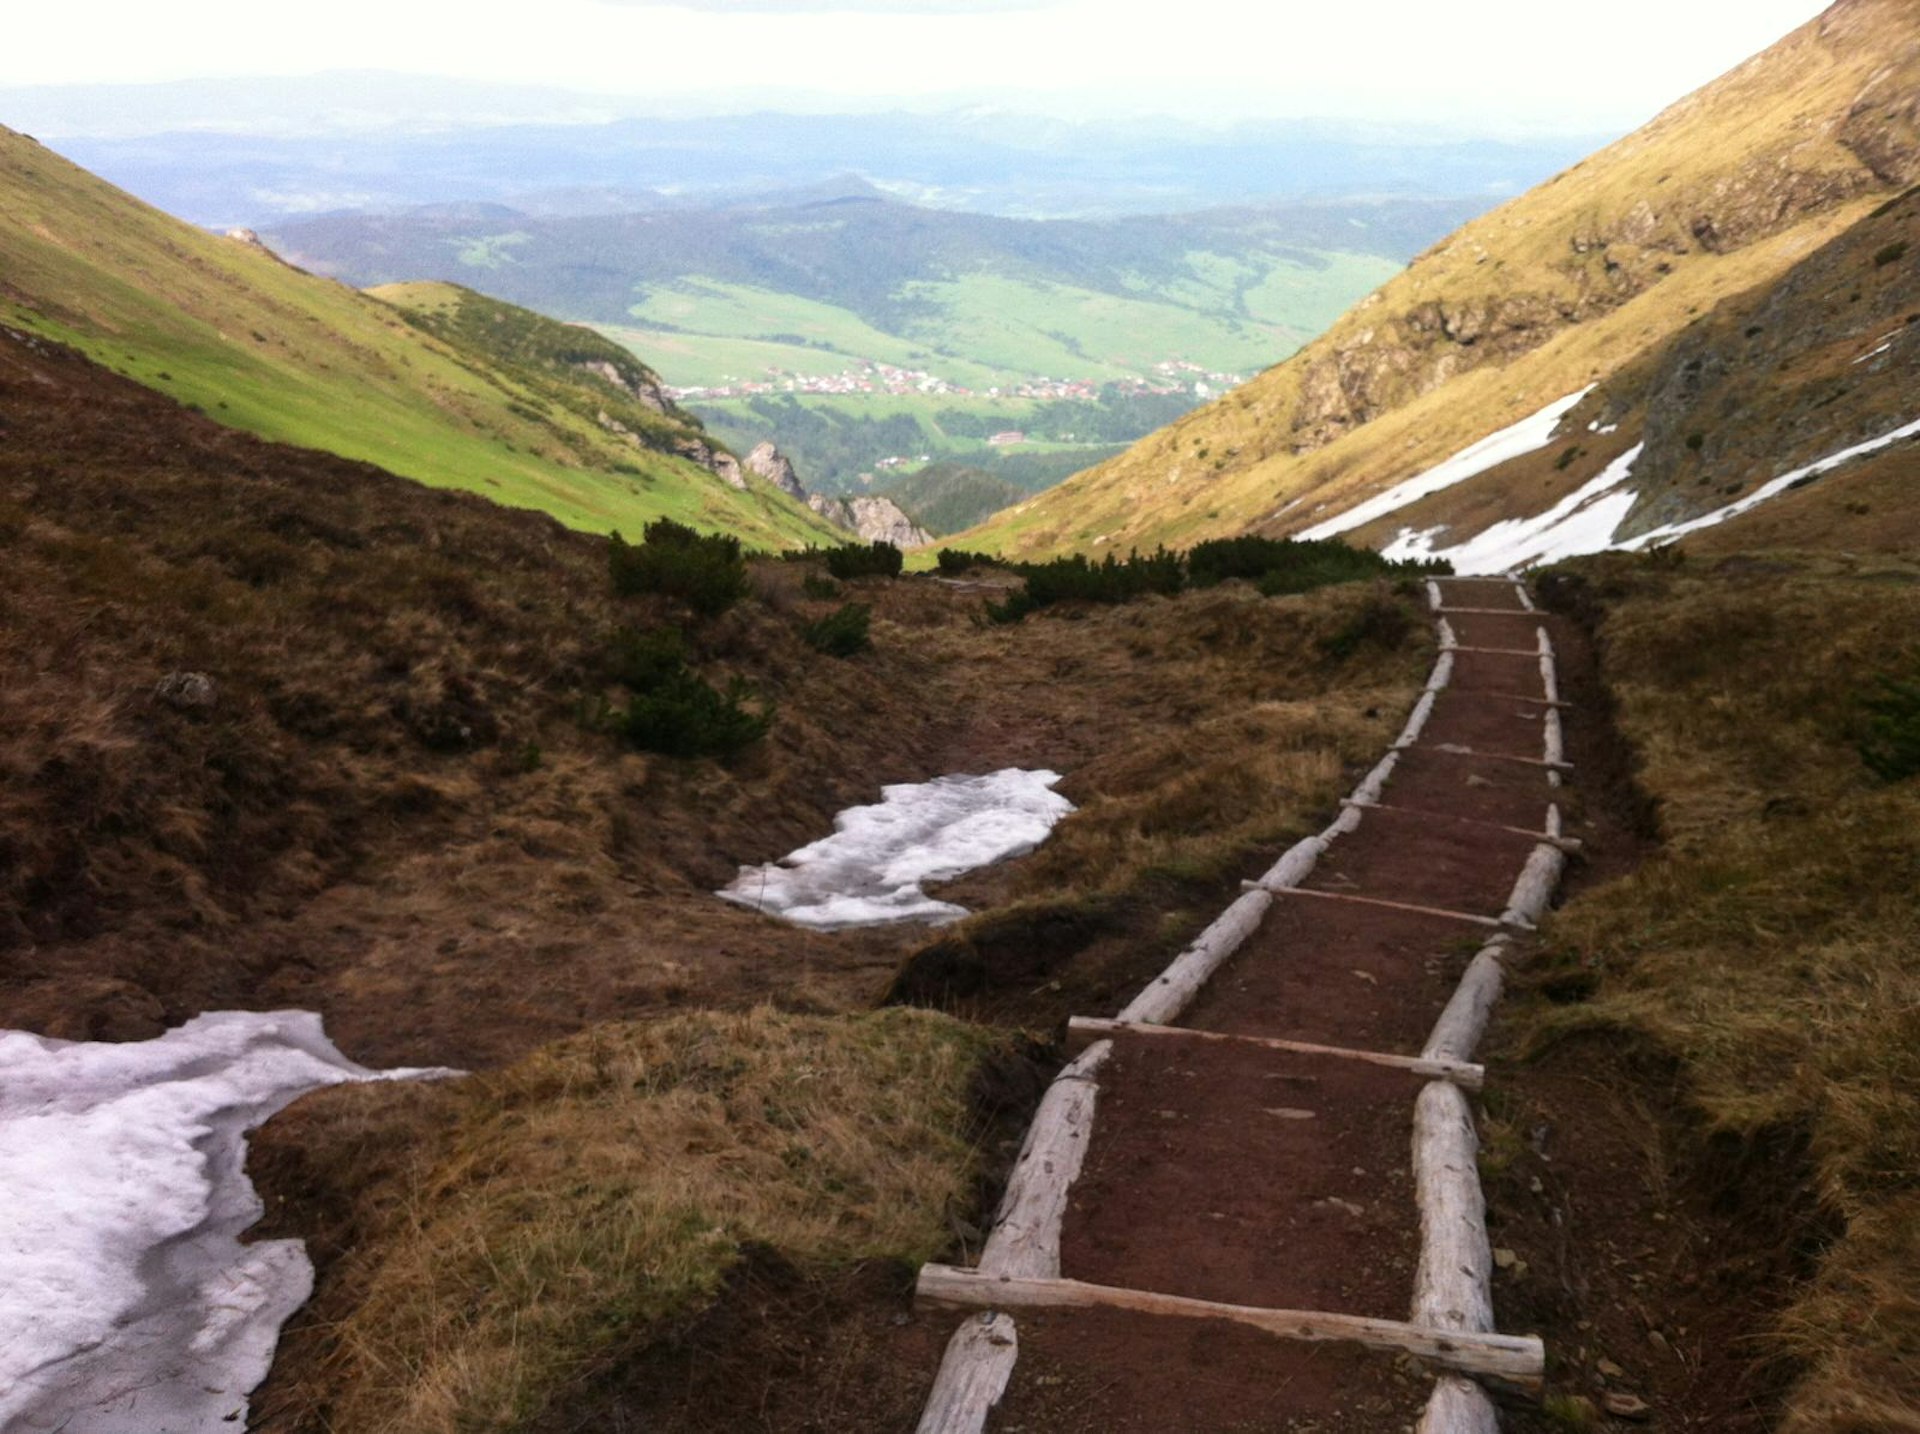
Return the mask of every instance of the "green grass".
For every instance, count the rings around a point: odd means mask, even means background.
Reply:
[[[733,530],[757,545],[782,547],[822,540],[830,530],[770,490],[741,494],[693,463],[636,447],[543,396],[536,384],[484,353],[432,339],[380,301],[291,268],[255,247],[205,234],[134,200],[9,130],[0,132],[0,318],[62,342],[231,426],[272,439],[359,458],[429,485],[477,493],[507,505],[537,509],[579,529],[636,531],[653,517],[668,516],[702,528]]]

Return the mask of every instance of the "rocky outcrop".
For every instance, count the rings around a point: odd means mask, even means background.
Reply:
[[[809,507],[828,522],[848,530],[865,542],[883,541],[903,549],[927,545],[935,540],[933,536],[915,524],[890,498],[864,496],[838,499],[813,494],[806,499]]]
[[[675,445],[675,453],[713,472],[732,487],[744,491],[748,486],[739,461],[734,455],[702,438],[682,438]]]
[[[619,391],[657,413],[678,415],[661,386],[649,371],[638,369],[625,371],[619,366],[607,360],[593,360],[575,364],[576,368],[599,378]]]
[[[763,441],[752,450],[744,461],[745,470],[764,479],[790,497],[802,502],[807,501],[809,495],[798,479],[793,464],[769,441]]]

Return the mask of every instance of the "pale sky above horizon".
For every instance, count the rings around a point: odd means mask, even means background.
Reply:
[[[381,70],[503,86],[533,86],[622,99],[634,110],[741,109],[752,96],[805,97],[805,108],[874,108],[875,101],[989,103],[1070,117],[1170,112],[1204,120],[1321,116],[1571,131],[1624,126],[1641,120],[1820,13],[1824,0],[1741,0],[1736,4],[1657,0],[1611,0],[1602,23],[1593,9],[1523,0],[1349,0],[1345,3],[1235,0],[683,0],[675,5],[629,0],[331,0],[322,8],[267,5],[258,0],[68,0],[17,9],[0,52],[0,87],[113,84]]]

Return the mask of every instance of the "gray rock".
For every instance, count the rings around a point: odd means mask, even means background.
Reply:
[[[155,685],[154,694],[156,700],[179,711],[198,712],[211,709],[217,701],[217,686],[209,676],[201,672],[175,671],[164,675]]]
[[[865,542],[883,541],[903,549],[927,545],[934,541],[933,536],[917,526],[891,499],[880,497],[831,498],[813,494],[807,498],[808,506],[827,521],[851,532]]]
[[[745,469],[769,482],[784,493],[798,501],[806,502],[809,495],[798,479],[793,464],[769,441],[763,441],[752,450],[744,461]]]

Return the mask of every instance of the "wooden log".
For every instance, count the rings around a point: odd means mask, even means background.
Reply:
[[[1297,842],[1262,876],[1257,884],[1268,889],[1296,885],[1310,874],[1329,843],[1329,838],[1324,834],[1304,838]]]
[[[916,1434],[980,1434],[1011,1379],[1018,1356],[1017,1332],[1013,1318],[1002,1312],[988,1311],[969,1317],[950,1340],[916,1430]]]
[[[1415,744],[1430,718],[1436,704],[1438,693],[1434,691],[1425,691],[1415,705],[1403,730],[1394,744],[1395,748],[1404,749]]]
[[[1397,764],[1399,755],[1397,750],[1389,750],[1367,776],[1353,791],[1352,797],[1363,802],[1378,801]]]
[[[1119,1014],[1121,1019],[1136,1023],[1163,1024],[1173,1021],[1190,1004],[1206,981],[1258,927],[1273,899],[1272,888],[1258,887],[1243,894]]]
[[[1509,609],[1468,607],[1446,607],[1438,610],[1447,616],[1467,615],[1472,616],[1493,616],[1527,618],[1533,616],[1527,609],[1519,607]]]
[[[1524,583],[1516,577],[1513,581],[1516,597],[1523,609],[1529,612],[1537,611],[1535,605],[1528,592]]]
[[[1442,591],[1437,582],[1429,579],[1426,584],[1426,589],[1430,606],[1436,612],[1442,609],[1444,602]]]
[[[1460,653],[1535,658],[1539,655],[1537,649],[1502,649],[1471,646],[1457,646],[1453,650]]]
[[[1457,921],[1489,927],[1497,927],[1516,924],[1498,918],[1341,892],[1336,892],[1300,887],[1277,889],[1274,894],[1313,898],[1321,900],[1350,903]],[[1253,889],[1260,889],[1257,883],[1251,883]]]
[[[1538,658],[1545,698],[1557,702],[1560,696],[1557,678],[1556,661],[1550,637],[1542,626],[1538,631],[1540,649]]]
[[[1430,692],[1442,691],[1450,685],[1454,666],[1454,656],[1452,652],[1442,650],[1439,655],[1432,673],[1429,678],[1426,689]]]
[[[1449,1374],[1439,1377],[1415,1434],[1497,1434],[1499,1427],[1495,1405],[1486,1390],[1472,1380],[1462,1376]]]
[[[1350,1060],[1404,1071],[1431,1079],[1448,1080],[1474,1092],[1484,1088],[1484,1067],[1467,1062],[1359,1050],[1277,1038],[1248,1036],[1164,1025],[1139,1025],[1120,1021],[1075,1016],[1068,1021],[1068,1051],[1081,1050],[1094,1041],[1132,1035],[1153,1039],[1180,1039],[1236,1045],[1254,1049]]]
[[[1482,1037],[1501,994],[1504,978],[1504,958],[1510,948],[1510,937],[1503,933],[1490,939],[1473,958],[1433,1030],[1421,1054],[1427,1059],[1464,1061],[1470,1058]]]
[[[1071,1280],[999,1278],[974,1270],[930,1264],[922,1266],[916,1288],[917,1303],[933,1309],[1116,1309],[1169,1318],[1224,1320],[1254,1327],[1281,1338],[1310,1342],[1350,1342],[1375,1350],[1411,1354],[1442,1368],[1496,1378],[1524,1388],[1538,1387],[1544,1376],[1544,1348],[1538,1338],[1424,1327],[1405,1322],[1334,1313],[1259,1308]],[[1433,1089],[1459,1091],[1442,1081]]]
[[[1485,1334],[1494,1328],[1490,1285],[1492,1260],[1486,1225],[1486,1209],[1477,1169],[1478,1140],[1467,1096],[1451,1083],[1435,1081],[1424,1088],[1416,1101],[1412,1155],[1421,1226],[1421,1253],[1416,1272],[1412,1316],[1415,1324],[1442,1330]]]
[[[1081,1170],[1090,1141],[1098,1093],[1097,1074],[1112,1052],[1111,1041],[1093,1045],[1060,1072],[1041,1101],[1009,1180],[978,1264],[983,1271],[997,1275],[1050,1278],[1060,1274],[1059,1236],[1071,1185]]]
[[[1551,831],[1539,831],[1443,812],[1403,807],[1382,803],[1362,803],[1343,798],[1343,805],[1352,809],[1426,818],[1480,827],[1553,844],[1568,852],[1578,852],[1583,844],[1579,839],[1567,837]],[[1558,811],[1550,805],[1550,813]]]
[[[1545,913],[1565,867],[1566,855],[1556,843],[1544,842],[1534,848],[1515,883],[1502,916],[1503,921],[1512,925],[1535,926]]]
[[[1565,763],[1564,729],[1559,710],[1549,707],[1545,712],[1543,722],[1543,755],[1549,763]]]
[[[1443,616],[1436,620],[1436,628],[1439,648],[1443,651],[1455,648],[1458,644],[1458,639],[1451,625]]]
[[[1551,700],[1542,696],[1482,690],[1473,690],[1469,695],[1505,702],[1521,702],[1543,707],[1563,710],[1572,710],[1576,704],[1558,700]]]
[[[1482,752],[1456,743],[1439,743],[1415,747],[1396,744],[1394,751],[1417,750],[1428,753],[1439,753],[1477,759],[1540,767],[1551,771],[1562,772],[1573,770],[1573,764],[1562,761],[1553,761],[1516,754]]]

